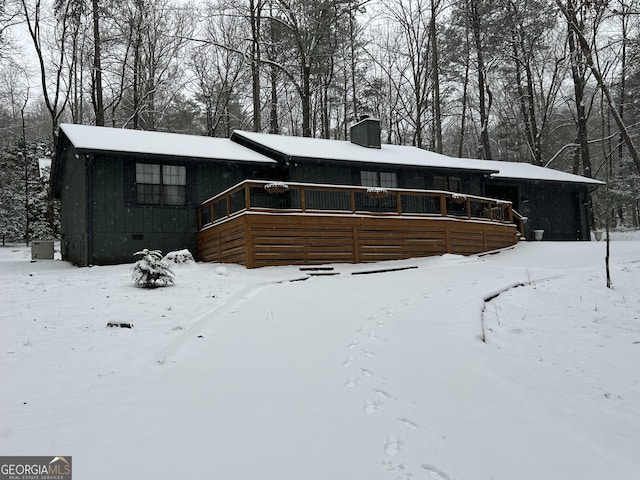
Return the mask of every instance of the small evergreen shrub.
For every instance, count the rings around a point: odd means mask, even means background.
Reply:
[[[174,251],[168,253],[164,256],[163,260],[168,263],[178,264],[195,263],[195,261],[192,255],[187,248],[182,250]]]
[[[143,288],[155,288],[159,287],[170,286],[174,284],[174,275],[169,264],[162,259],[162,252],[158,250],[152,250],[144,249],[141,251],[134,253],[134,256],[142,256],[132,267],[133,272],[132,277],[136,285]]]

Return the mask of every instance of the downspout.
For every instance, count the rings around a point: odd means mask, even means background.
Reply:
[[[85,195],[86,215],[87,253],[87,266],[93,266],[93,259],[94,255],[93,248],[94,220],[93,210],[94,212],[93,189],[93,177],[94,157],[92,153],[85,156]]]

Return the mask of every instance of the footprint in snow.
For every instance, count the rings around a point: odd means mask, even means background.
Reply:
[[[353,341],[347,345],[347,348],[352,349],[359,345],[360,342],[356,340]]]
[[[347,359],[342,363],[342,366],[346,368],[347,367],[351,365],[354,361],[355,359],[351,357]]]
[[[345,386],[348,388],[353,388],[357,386],[360,382],[360,380],[356,378],[350,378],[345,382]]]
[[[387,455],[391,457],[395,456],[396,455],[401,451],[402,447],[402,443],[400,440],[394,439],[390,439],[385,445],[384,450],[386,454]]]
[[[370,401],[365,404],[363,408],[364,412],[368,414],[372,414],[379,410],[381,406],[381,403],[377,401]]]
[[[435,480],[452,480],[450,476],[441,470],[436,467],[432,465],[426,464],[422,464],[421,467],[428,472],[431,478]]]
[[[394,400],[398,398],[396,397],[390,393],[383,390],[377,389],[373,389],[374,393],[384,400]]]
[[[369,378],[373,377],[373,373],[369,370],[364,368],[361,368],[360,371],[363,376]]]
[[[419,425],[406,418],[399,418],[398,420],[405,426],[410,429],[413,430],[418,430],[420,429]]]

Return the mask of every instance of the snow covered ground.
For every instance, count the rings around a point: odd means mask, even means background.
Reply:
[[[634,480],[640,477],[640,234],[626,233],[612,241],[613,290],[604,286],[604,243],[522,243],[512,250],[483,257],[450,256],[372,265],[337,265],[338,276],[309,277],[294,266],[248,270],[235,265],[193,264],[175,266],[176,286],[148,291],[132,286],[130,265],[78,269],[60,261],[31,261],[25,247],[0,247],[0,455],[72,455],[75,479],[174,479],[178,478],[263,479],[384,479],[507,480],[594,479]],[[359,276],[352,273],[402,265],[418,268]],[[107,322],[133,322],[134,328],[106,328]]]

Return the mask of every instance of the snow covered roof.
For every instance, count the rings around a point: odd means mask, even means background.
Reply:
[[[287,157],[304,158],[398,166],[409,166],[477,171],[490,173],[492,178],[517,179],[603,185],[601,181],[525,163],[480,160],[451,157],[415,147],[383,144],[380,149],[363,147],[346,141],[279,135],[236,130],[231,139],[243,139],[254,145],[260,146]],[[180,134],[69,124],[62,124],[60,128],[77,150],[149,154],[219,160],[274,164],[276,161],[230,139]]]
[[[218,138],[192,135],[91,126],[70,124],[62,124],[59,129],[66,135],[77,151],[98,151],[149,154],[206,159],[228,160],[261,163],[276,163],[274,160],[244,147],[226,138]]]
[[[484,165],[488,168],[494,169],[499,172],[492,174],[492,178],[501,179],[518,179],[544,181],[572,183],[577,183],[595,185],[604,185],[605,183],[598,180],[553,169],[520,162],[511,162],[480,160],[470,160]]]
[[[236,130],[233,135],[248,140],[254,144],[262,145],[272,151],[291,157],[321,159],[352,162],[375,163],[387,165],[456,169],[489,172],[493,178],[498,178],[604,185],[601,181],[548,168],[541,167],[525,163],[481,160],[451,157],[411,146],[403,146],[382,144],[380,149],[363,147],[346,141],[279,135]]]
[[[261,145],[271,150],[290,157],[320,159],[338,161],[372,163],[400,166],[412,166],[469,170],[489,172],[497,171],[492,167],[476,164],[469,160],[450,157],[444,155],[410,146],[405,146],[382,144],[380,149],[363,147],[347,141],[271,134],[234,130],[233,136],[244,138],[255,144]]]

